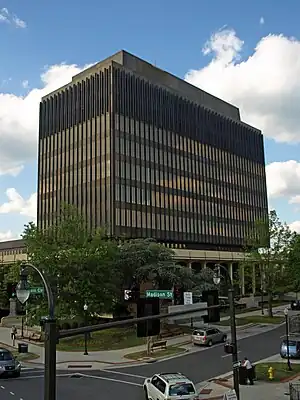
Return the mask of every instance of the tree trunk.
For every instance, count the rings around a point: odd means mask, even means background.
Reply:
[[[270,292],[268,292],[268,315],[269,317],[273,317],[272,302],[272,293]]]

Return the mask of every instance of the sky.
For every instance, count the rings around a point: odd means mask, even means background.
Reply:
[[[124,49],[239,107],[242,120],[262,130],[265,142],[266,167],[269,207],[276,210],[282,221],[286,221],[294,231],[300,232],[300,66],[300,27],[299,23],[300,3],[296,0],[287,2],[270,0],[245,2],[234,0],[221,1],[177,0],[128,1],[116,0],[111,3],[101,0],[87,0],[83,3],[76,0],[41,2],[30,0],[0,0],[0,241],[15,239],[23,232],[24,224],[36,219],[38,108],[41,97],[70,81],[72,77],[86,67]]]

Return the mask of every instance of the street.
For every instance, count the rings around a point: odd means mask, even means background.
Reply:
[[[71,399],[76,400],[81,400],[85,397],[114,400],[122,398],[130,400],[142,400],[144,396],[142,389],[143,380],[157,372],[181,372],[193,380],[196,384],[213,377],[229,372],[232,368],[230,355],[224,354],[223,345],[218,345],[199,352],[192,353],[164,361],[132,367],[128,367],[100,370],[91,370],[79,371],[57,370],[57,400]],[[19,379],[0,379],[0,394],[1,400],[43,400],[43,370],[25,369]],[[239,358],[247,357],[254,362],[278,353],[280,338],[284,333],[284,325],[271,331],[239,340]]]

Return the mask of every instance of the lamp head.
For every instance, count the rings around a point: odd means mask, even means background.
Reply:
[[[213,281],[215,285],[219,285],[221,280],[220,267],[216,266],[214,270],[213,277]]]
[[[86,311],[88,310],[88,305],[85,303],[83,308],[85,312]]]
[[[288,310],[287,306],[284,310],[284,315],[287,316],[288,314]]]
[[[28,275],[25,269],[23,268],[22,267],[20,274],[20,280],[16,288],[16,295],[21,304],[25,304],[29,298],[30,296],[30,287],[28,283],[27,277]]]

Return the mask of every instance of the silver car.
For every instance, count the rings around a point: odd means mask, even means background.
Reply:
[[[216,343],[226,342],[227,338],[227,334],[223,332],[216,328],[203,328],[195,329],[192,335],[192,343],[195,345],[202,345],[211,346]]]
[[[4,377],[8,376],[19,377],[21,372],[21,366],[20,362],[16,359],[10,351],[5,348],[0,348],[0,377]]]

